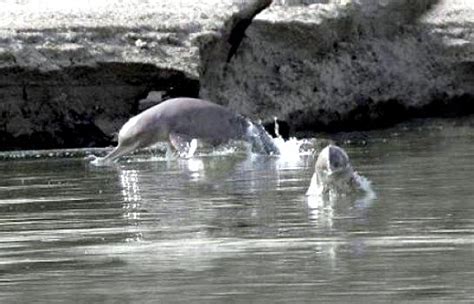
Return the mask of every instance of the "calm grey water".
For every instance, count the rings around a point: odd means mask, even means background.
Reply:
[[[474,117],[456,120],[436,120],[410,123],[387,130],[356,135],[356,144],[343,144],[359,173],[371,180],[377,196],[375,200],[361,204],[346,196],[323,208],[311,207],[305,194],[312,172],[313,157],[309,156],[289,160],[265,157],[249,157],[244,153],[199,155],[190,160],[123,162],[116,167],[104,168],[91,167],[81,158],[68,157],[60,158],[44,153],[45,158],[11,160],[5,152],[0,163],[0,303],[316,303],[406,303],[474,303]]]

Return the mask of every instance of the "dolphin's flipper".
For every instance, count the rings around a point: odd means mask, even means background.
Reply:
[[[169,140],[172,146],[177,150],[179,157],[187,158],[191,158],[194,154],[197,148],[197,140],[190,137],[186,135],[175,133],[170,133],[169,136]]]

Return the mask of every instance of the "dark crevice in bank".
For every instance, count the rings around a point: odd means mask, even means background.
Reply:
[[[226,62],[229,63],[232,58],[236,53],[241,43],[245,36],[245,31],[251,24],[256,15],[257,15],[271,5],[272,1],[266,0],[260,0],[262,1],[257,1],[256,6],[251,8],[246,11],[241,12],[237,18],[234,25],[233,25],[229,35],[228,42],[230,43],[230,47],[227,56]]]
[[[199,44],[200,58],[200,81],[208,86],[212,87],[212,83],[214,79],[218,78],[221,73],[225,73],[228,65],[237,53],[245,36],[246,30],[252,23],[256,15],[257,15],[271,5],[272,0],[255,0],[257,1],[242,2],[240,11],[229,18],[220,30],[218,35],[204,35],[195,41]],[[213,101],[218,101],[218,99],[208,97],[204,91],[203,96]]]
[[[159,68],[149,64],[111,62],[113,63],[101,63],[95,66],[78,66],[65,68],[61,70],[44,72],[19,68],[2,69],[0,75],[0,150],[99,147],[113,145],[114,134],[127,119],[139,112],[138,102],[151,91],[162,91],[164,98],[183,96],[195,97],[199,96],[199,80],[190,78],[181,71]]]

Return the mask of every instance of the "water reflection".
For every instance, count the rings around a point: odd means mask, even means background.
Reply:
[[[310,155],[291,160],[272,157],[249,156],[241,153],[217,154],[199,154],[190,159],[168,161],[158,158],[124,161],[111,168],[93,168],[78,159],[13,160],[0,162],[0,303],[56,302],[75,303],[79,297],[84,302],[118,302],[139,303],[166,302],[218,303],[235,301],[261,303],[291,302],[308,303],[317,300],[325,303],[370,302],[470,303],[473,295],[472,265],[474,234],[472,202],[474,198],[472,190],[474,143],[472,121],[468,125],[427,131],[397,129],[398,136],[391,137],[391,131],[371,134],[373,141],[366,146],[345,146],[357,170],[372,181],[377,198],[361,194],[342,196],[326,201],[304,196],[314,169],[314,158]]]
[[[143,236],[140,226],[141,212],[141,203],[142,199],[139,178],[139,171],[135,169],[119,169],[120,184],[122,188],[123,203],[124,217],[128,224],[126,229],[128,236],[125,240],[127,242],[136,241],[140,241]]]
[[[136,209],[136,208],[141,200],[140,186],[139,185],[138,170],[134,169],[124,169],[120,171],[120,180],[122,188],[122,192],[123,198],[125,203],[130,203],[126,209]]]
[[[206,179],[205,170],[205,166],[203,160],[198,158],[190,158],[186,159],[177,159],[179,168],[184,171],[182,172],[187,175],[188,175],[191,181],[201,181]]]

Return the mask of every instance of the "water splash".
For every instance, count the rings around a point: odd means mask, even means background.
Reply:
[[[75,149],[62,149],[40,150],[31,150],[9,151],[0,152],[0,161],[13,160],[45,159],[66,158],[82,158],[86,157],[91,154],[105,155],[112,150],[110,148],[79,148]]]
[[[316,173],[313,174],[310,185],[306,194],[309,208],[318,208],[330,206],[342,198],[346,200],[348,199],[353,201],[355,206],[365,208],[371,205],[373,201],[377,198],[375,191],[373,190],[371,181],[367,178],[354,171],[351,183],[344,185],[339,185],[332,187],[329,185],[330,188],[326,192],[327,185],[321,185],[316,182]]]
[[[268,155],[279,155],[280,152],[273,139],[264,128],[261,123],[252,123],[251,121],[247,121],[248,124],[245,136],[246,140],[251,144],[251,151],[254,153]]]
[[[280,151],[280,156],[283,158],[287,158],[289,159],[302,156],[314,155],[315,150],[311,141],[307,139],[298,139],[294,137],[285,140],[280,137],[272,139]]]
[[[197,139],[193,138],[189,144],[189,148],[185,156],[185,158],[190,158],[195,154],[197,147]]]
[[[371,205],[373,201],[377,198],[377,196],[371,185],[372,183],[370,180],[365,177],[360,175],[356,172],[354,172],[354,178],[362,191],[364,192],[364,196],[356,200],[355,203],[356,207],[367,207]]]
[[[114,162],[106,159],[103,157],[98,157],[94,155],[89,155],[84,158],[84,159],[88,161],[92,165],[98,167],[106,166],[110,166],[114,164]]]
[[[237,146],[229,145],[231,146],[225,145],[224,146],[220,146],[215,149],[214,149],[207,155],[214,156],[223,156],[235,154],[238,150],[238,148]],[[206,155],[204,152],[202,155]]]
[[[111,164],[103,162],[103,157],[109,153],[113,148],[109,147],[107,148],[89,148],[67,149],[45,150],[34,150],[12,151],[0,152],[0,161],[17,160],[68,159],[84,159],[96,166],[107,166]],[[315,150],[313,140],[292,138],[285,140],[281,137],[273,138],[268,135],[265,130],[265,135],[263,140],[267,146],[280,152],[273,155],[278,163],[285,163],[294,164],[299,162],[303,157],[312,155]],[[185,153],[180,153],[179,157],[184,158],[223,156],[239,154],[256,153],[262,155],[267,153],[259,153],[248,147],[249,144],[242,141],[232,140],[228,143],[214,147],[206,144],[198,140],[193,139]],[[151,147],[135,151],[122,157],[120,163],[132,163],[164,161],[177,160],[177,155],[166,155],[168,149],[166,143],[161,142]]]

